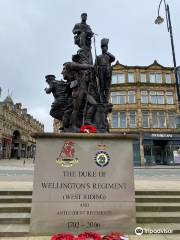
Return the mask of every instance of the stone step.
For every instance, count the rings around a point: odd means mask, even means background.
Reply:
[[[169,203],[159,202],[160,203],[152,202],[138,202],[140,203],[136,203],[136,211],[139,212],[173,212],[180,211],[180,203],[175,203],[167,202]]]
[[[144,202],[139,202],[141,203],[136,203],[136,211],[139,212],[146,212],[144,211],[150,212],[148,211],[155,212],[171,212],[180,211],[180,203],[164,203]],[[27,213],[31,212],[31,203],[1,203],[0,206],[0,213],[21,212],[27,212]]]
[[[0,195],[0,203],[31,203],[32,201],[32,196],[24,195],[19,196],[15,195],[10,195],[4,196],[6,195]]]
[[[2,224],[4,225],[0,225],[0,238],[5,237],[24,237],[29,235],[29,229],[30,225],[28,224]]]
[[[0,208],[7,207],[31,207],[32,205],[32,203],[0,203]]]
[[[29,224],[30,222],[30,214],[28,213],[0,213],[0,224]]]
[[[14,190],[0,190],[0,195],[17,195],[15,196],[20,195],[20,196],[23,195],[31,195],[32,197],[32,191],[26,190],[16,190],[18,191]]]
[[[137,222],[141,227],[145,226],[157,228],[162,229],[162,225],[167,227],[164,229],[169,229],[168,226],[172,226],[175,234],[180,234],[180,191],[136,191],[136,202],[137,218]],[[30,215],[32,198],[32,191],[0,191],[0,237],[19,237],[28,236],[29,232]]]
[[[171,190],[162,190],[164,191],[158,190],[160,191],[156,190],[136,190],[135,193],[136,196],[143,195],[179,195],[180,197],[180,191],[176,190],[177,191]],[[30,190],[0,190],[0,195],[31,195],[32,197],[32,191]]]
[[[23,212],[21,213],[25,212],[30,213],[31,211],[31,203],[0,203],[0,213],[14,213],[12,212],[16,213]]]
[[[166,196],[171,195],[169,196],[175,195],[180,196],[180,191],[176,190],[177,191],[171,190],[165,190],[163,191],[159,190],[161,191],[155,190],[136,190],[135,193],[136,196],[143,195],[160,195],[158,196],[164,195],[168,195]]]
[[[154,199],[158,201],[156,202],[163,201],[168,202],[168,198],[169,199],[170,203],[173,199],[175,202],[179,202],[180,200],[180,195],[156,195],[158,194],[152,195],[141,195],[141,194],[136,196],[136,202],[151,201],[152,201],[153,203]],[[13,202],[13,201],[16,202],[16,201],[23,202],[23,199],[26,199],[25,202],[32,202],[32,196],[27,194],[28,195],[0,195],[0,203]]]
[[[159,203],[165,202],[168,203],[180,203],[180,196],[174,195],[170,196],[172,195],[164,195],[160,196],[156,195],[143,195],[141,196],[136,196],[136,203],[150,202]]]
[[[180,223],[180,212],[137,212],[136,215],[136,219],[137,223]]]

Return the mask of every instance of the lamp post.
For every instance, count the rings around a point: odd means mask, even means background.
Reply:
[[[173,34],[172,29],[171,19],[169,6],[166,2],[166,0],[161,0],[159,4],[158,11],[158,16],[155,21],[155,24],[161,24],[164,20],[160,15],[160,8],[163,1],[164,3],[165,8],[166,16],[167,29],[170,34],[171,45],[172,51],[173,60],[175,76],[176,83],[176,87],[178,102],[178,107],[180,111],[180,91],[179,86],[180,79],[178,80],[178,75],[180,75],[179,71],[180,71],[180,67],[177,68],[176,59],[174,44]],[[180,123],[180,118],[177,118],[177,125],[179,125]],[[180,76],[179,77],[180,78]]]

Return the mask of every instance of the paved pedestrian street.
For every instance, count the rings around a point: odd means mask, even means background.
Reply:
[[[180,166],[176,166],[178,167],[150,168],[151,167],[145,168],[134,168],[135,180],[135,189],[138,190],[176,190],[180,189]],[[9,160],[0,160],[0,189],[12,189],[10,188],[17,189],[32,189],[33,176],[34,170],[34,166],[33,159],[24,159],[16,160],[13,159]]]

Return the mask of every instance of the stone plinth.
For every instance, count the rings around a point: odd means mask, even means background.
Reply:
[[[96,231],[103,234],[113,231],[121,231],[127,234],[134,232],[135,224],[135,193],[134,189],[133,158],[132,142],[135,137],[134,135],[104,134],[53,134],[47,133],[45,134],[37,135],[37,150],[35,162],[34,183],[33,192],[32,209],[31,226],[30,233],[36,235],[43,235],[65,232],[79,233],[83,231]]]

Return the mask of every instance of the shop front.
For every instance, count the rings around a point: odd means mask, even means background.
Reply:
[[[144,134],[143,144],[144,148],[144,161],[145,165],[173,165],[180,164],[180,134],[162,133],[152,133],[148,134]]]
[[[32,145],[28,145],[27,150],[26,157],[29,158],[35,158],[35,152],[36,148],[35,144],[30,144]]]
[[[10,138],[3,137],[2,140],[2,145],[1,149],[2,147],[2,151],[1,158],[4,159],[9,159],[11,155],[11,147],[12,139]]]

